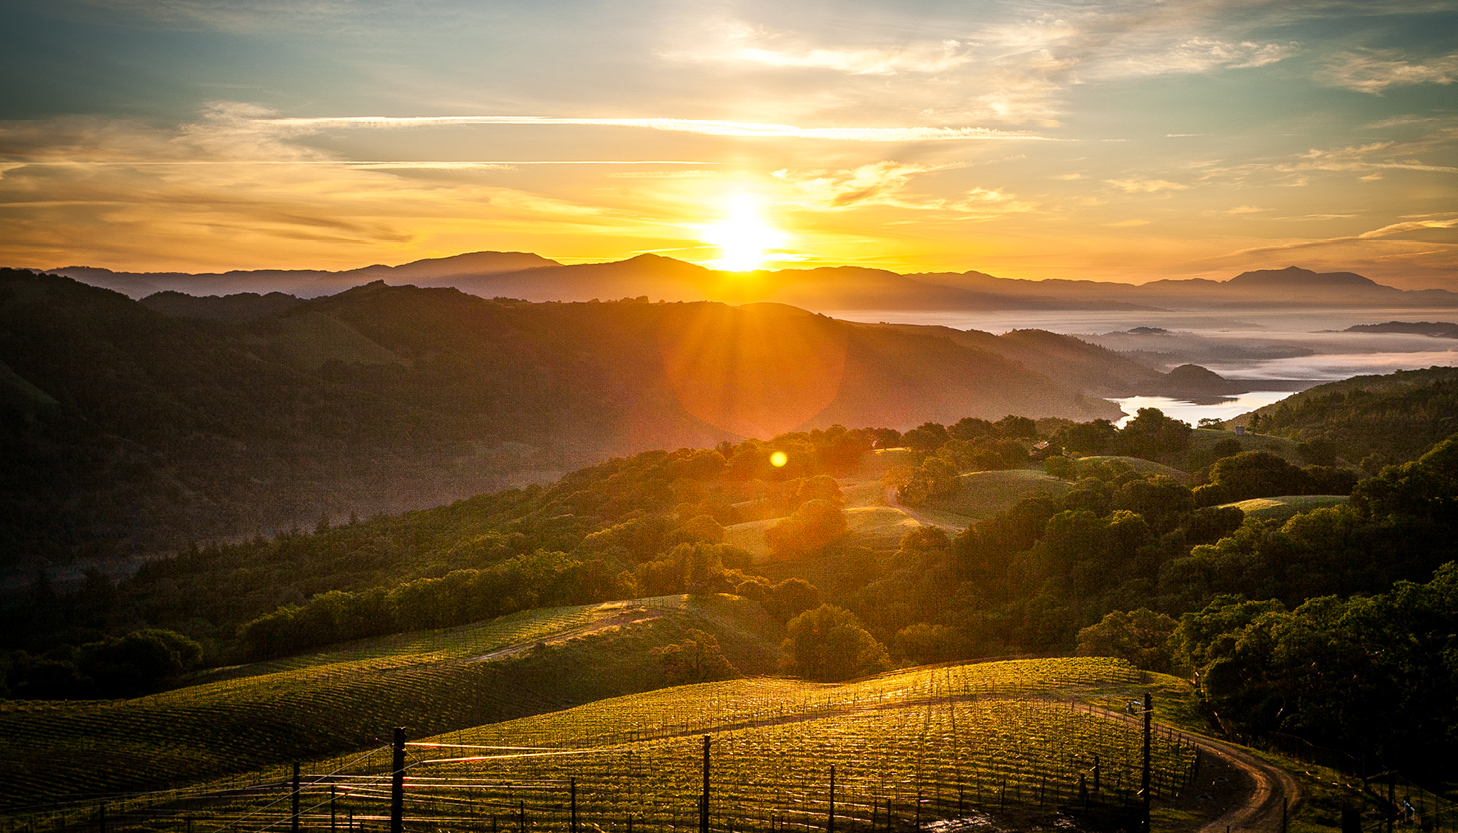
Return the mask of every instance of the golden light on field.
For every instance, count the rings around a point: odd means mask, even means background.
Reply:
[[[726,219],[703,230],[704,241],[720,248],[720,258],[711,264],[719,270],[742,272],[760,268],[773,249],[783,245],[786,235],[768,224],[763,218],[758,200],[748,194],[736,194],[730,200]]]
[[[784,467],[788,461],[788,455],[782,451],[776,451],[771,454],[770,459],[771,465],[777,468]]]

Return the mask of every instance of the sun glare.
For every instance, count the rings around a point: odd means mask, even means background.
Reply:
[[[715,268],[727,271],[751,271],[759,268],[767,258],[769,252],[783,242],[785,235],[767,224],[762,218],[757,201],[748,195],[737,195],[730,202],[727,218],[723,222],[707,227],[704,231],[705,241],[720,248],[720,259],[713,262]]]

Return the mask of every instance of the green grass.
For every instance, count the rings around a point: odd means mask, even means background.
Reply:
[[[1024,498],[1039,493],[1060,497],[1072,488],[1069,482],[1032,469],[1015,469],[1003,471],[990,471],[974,472],[961,475],[961,489],[954,493],[936,497],[928,501],[924,509],[956,515],[964,519],[979,520],[993,516],[1011,508]]]
[[[723,543],[750,552],[757,561],[768,557],[769,551],[765,539],[765,531],[783,518],[775,518],[766,520],[752,521],[726,526]]]
[[[886,506],[872,507],[853,507],[845,510],[848,532],[855,544],[876,549],[897,549],[903,536],[914,529],[920,528],[922,524],[900,509]]]
[[[1224,505],[1241,509],[1247,516],[1263,520],[1285,521],[1296,515],[1317,509],[1348,504],[1349,496],[1341,495],[1310,495],[1308,496],[1288,496],[1257,498],[1231,503]]]
[[[1275,436],[1256,433],[1238,435],[1232,430],[1203,429],[1195,429],[1191,435],[1191,443],[1186,456],[1198,456],[1201,451],[1212,455],[1214,445],[1222,440],[1233,439],[1240,443],[1242,451],[1262,450],[1277,455],[1296,465],[1305,465],[1297,450],[1299,442]]]
[[[1121,461],[1130,465],[1137,472],[1144,474],[1155,474],[1167,476],[1187,486],[1191,480],[1191,475],[1187,472],[1177,468],[1142,458],[1110,455],[1099,455],[1079,458],[1077,462],[1098,461]]]
[[[879,481],[887,471],[897,466],[904,465],[916,465],[919,461],[918,455],[909,448],[892,448],[890,449],[877,449],[862,457],[856,475],[857,479]]]
[[[453,629],[366,641],[300,658],[220,671],[195,685],[135,700],[86,702],[17,701],[0,706],[0,750],[13,765],[3,801],[8,805],[176,785],[369,746],[393,726],[409,726],[414,734],[429,734],[533,714],[665,684],[661,668],[650,649],[676,640],[691,626],[715,633],[729,658],[747,673],[764,673],[778,666],[778,629],[757,604],[733,597],[692,598],[677,596],[581,607],[532,611]]]

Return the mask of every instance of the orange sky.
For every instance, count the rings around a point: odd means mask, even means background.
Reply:
[[[648,10],[565,2],[511,12],[448,0],[415,3],[254,0],[59,0],[8,5],[0,14],[0,37],[17,70],[0,95],[0,265],[48,268],[77,264],[134,270],[338,269],[484,250],[529,251],[564,262],[619,260],[647,251],[714,266],[750,229],[769,266],[856,264],[912,272],[974,269],[1010,278],[1070,277],[1139,282],[1288,266],[1354,270],[1394,286],[1458,288],[1455,82],[1458,58],[1447,39],[1458,13],[1443,2],[1411,10],[1332,2],[1303,12],[1278,2],[1062,3],[671,3]]]

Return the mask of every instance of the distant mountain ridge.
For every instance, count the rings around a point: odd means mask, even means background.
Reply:
[[[566,265],[526,252],[476,252],[391,266],[377,265],[336,272],[309,270],[263,270],[205,274],[120,272],[87,267],[66,267],[52,272],[138,298],[169,290],[196,296],[283,293],[306,299],[328,295],[374,280],[425,287],[450,287],[484,298],[504,297],[532,301],[582,301],[645,297],[654,301],[777,302],[819,312],[862,310],[914,311],[1238,309],[1244,307],[1360,307],[1374,303],[1401,308],[1458,307],[1458,294],[1438,289],[1411,291],[1385,286],[1353,272],[1319,273],[1298,267],[1244,272],[1225,281],[1197,279],[1155,281],[1141,285],[1056,279],[1034,280],[998,278],[982,272],[901,274],[885,270],[846,266],[741,273],[723,272],[649,253],[623,261]]]

